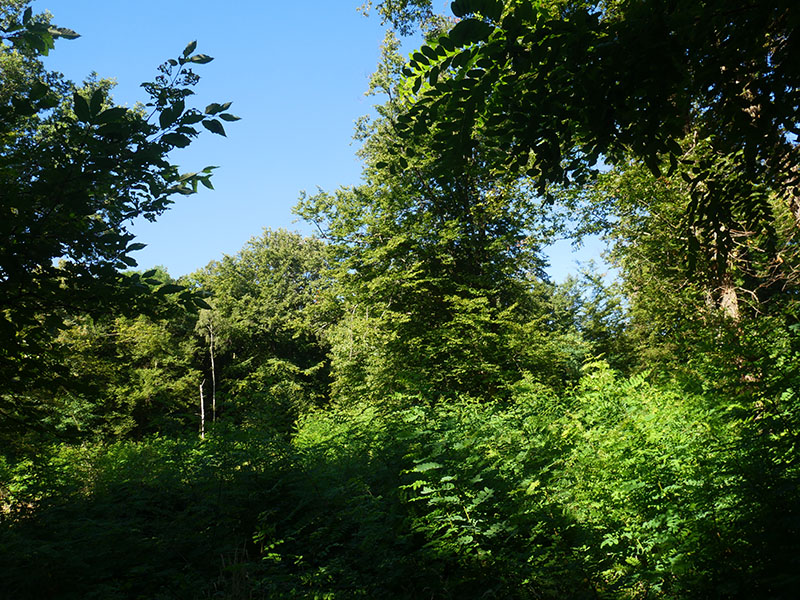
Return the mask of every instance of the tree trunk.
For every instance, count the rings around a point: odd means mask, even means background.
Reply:
[[[201,439],[205,439],[205,409],[203,388],[205,383],[205,378],[201,383],[199,387],[200,395],[200,435]]]
[[[212,380],[212,422],[216,422],[216,415],[217,411],[216,404],[216,380],[215,365],[214,342],[214,338],[213,323],[209,325],[210,343],[209,349],[210,353],[211,374]]]
[[[721,287],[719,305],[727,317],[734,321],[738,321],[740,317],[739,305],[737,293],[735,287],[727,276]]]

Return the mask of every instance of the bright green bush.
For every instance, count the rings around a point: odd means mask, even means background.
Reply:
[[[530,377],[517,383],[510,401],[459,399],[429,405],[399,396],[373,404],[351,404],[306,414],[291,441],[249,430],[215,428],[205,442],[156,438],[107,446],[63,447],[22,464],[3,463],[0,588],[18,598],[348,598],[685,599],[791,598],[798,586],[798,517],[800,472],[796,458],[800,413],[795,391],[745,404],[648,381],[646,377],[620,378],[602,362],[585,366],[582,382],[571,395],[559,396]]]

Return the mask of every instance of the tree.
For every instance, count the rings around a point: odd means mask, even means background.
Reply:
[[[389,23],[393,29],[404,35],[411,35],[418,26],[425,31],[437,30],[446,22],[442,17],[434,12],[432,5],[432,0],[382,0],[376,3],[371,0],[367,0],[360,10],[368,15],[373,6],[381,17],[383,24]]]
[[[196,428],[196,394],[201,375],[201,348],[193,333],[199,315],[176,294],[167,296],[145,313],[115,310],[96,311],[90,307],[65,315],[63,328],[54,334],[45,356],[37,357],[42,374],[24,381],[24,388],[3,395],[3,426],[0,430],[0,454],[35,456],[37,448],[56,440],[63,443],[88,443],[122,439],[138,439],[150,433],[173,434]],[[144,279],[151,292],[177,282],[160,268]],[[142,280],[142,272],[124,274]]]
[[[195,193],[200,183],[210,188],[211,166],[198,173],[181,173],[168,157],[172,149],[186,147],[199,133],[197,125],[224,136],[223,122],[238,118],[226,112],[229,104],[212,103],[203,111],[186,106],[199,79],[192,67],[212,61],[211,57],[195,52],[196,42],[190,43],[180,56],[161,65],[157,79],[143,85],[149,96],[148,103],[129,109],[112,103],[108,82],[90,80],[80,87],[43,68],[39,57],[49,51],[58,37],[77,37],[73,31],[51,26],[45,16],[34,16],[26,3],[5,2],[0,17],[0,63],[8,74],[0,89],[0,294],[0,371],[5,382],[1,410],[7,418],[26,420],[25,388],[36,378],[54,376],[46,356],[66,316],[94,307],[128,309],[133,313],[148,305],[150,311],[161,296],[183,289],[174,285],[161,286],[153,293],[140,275],[123,276],[120,271],[137,264],[130,254],[141,247],[127,228],[137,216],[153,220],[170,206],[175,196]],[[186,303],[195,303],[189,294],[182,295]]]
[[[691,259],[698,255],[702,239],[711,240],[717,269],[723,271],[737,230],[771,233],[775,217],[769,198],[777,195],[800,223],[798,192],[798,107],[800,103],[800,69],[798,65],[800,9],[790,0],[750,3],[743,0],[582,2],[572,0],[538,3],[525,0],[457,0],[451,7],[459,21],[453,29],[415,52],[405,72],[413,83],[408,94],[414,104],[399,121],[404,131],[396,150],[412,149],[415,134],[431,132],[435,150],[442,155],[442,169],[455,170],[469,160],[477,143],[486,146],[485,157],[492,168],[530,175],[545,194],[550,184],[581,184],[591,180],[601,159],[612,166],[633,157],[645,163],[652,173],[678,172],[690,183],[690,194],[683,212]],[[403,20],[402,4],[392,15]]]
[[[683,211],[690,195],[690,184],[677,175],[655,178],[642,164],[621,165],[581,189],[559,192],[560,201],[573,209],[579,234],[600,233],[609,244],[608,260],[617,266],[631,315],[627,334],[638,346],[638,362],[642,367],[673,373],[692,373],[692,378],[731,394],[746,392],[762,394],[788,387],[795,369],[790,366],[797,347],[797,291],[800,258],[797,245],[797,228],[789,209],[777,195],[768,199],[775,218],[771,234],[735,230],[722,274],[717,268],[712,240],[704,239],[692,273],[688,272],[685,259],[689,233],[684,226]]]
[[[341,189],[331,195],[323,192],[303,199],[297,209],[300,215],[317,225],[330,246],[332,283],[326,299],[340,315],[330,333],[334,397],[382,399],[397,393],[434,400],[463,394],[491,397],[508,395],[510,386],[526,370],[534,371],[549,383],[559,384],[575,371],[572,354],[560,352],[557,348],[570,346],[546,327],[548,306],[531,292],[531,286],[543,276],[540,246],[551,232],[546,210],[523,181],[488,169],[481,145],[457,172],[440,169],[440,157],[428,135],[420,134],[404,157],[391,151],[398,117],[403,112],[403,81],[397,41],[390,35],[384,44],[382,61],[372,80],[371,92],[386,94],[389,100],[377,108],[378,119],[360,122],[357,137],[365,143],[360,153],[365,162],[365,184],[353,189]]]
[[[325,348],[320,339],[319,324],[310,317],[309,308],[317,301],[325,256],[324,245],[320,240],[281,230],[265,230],[262,236],[252,238],[239,253],[213,262],[187,279],[191,286],[207,296],[211,308],[201,311],[197,324],[197,332],[205,347],[203,364],[210,398],[217,397],[217,409],[239,423],[266,423],[283,432],[290,431],[298,414],[324,403],[327,396],[328,373]]]
[[[586,353],[596,360],[601,358],[617,371],[623,373],[628,372],[636,366],[629,332],[630,322],[628,303],[623,293],[621,281],[611,278],[608,273],[598,272],[596,265],[592,262],[577,276],[569,276],[561,283],[554,286],[549,301],[552,305],[554,315],[560,325],[560,330],[566,333],[573,331],[579,332],[582,340],[587,346]]]

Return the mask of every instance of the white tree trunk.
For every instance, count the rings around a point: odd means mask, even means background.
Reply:
[[[201,439],[205,439],[205,409],[203,388],[205,381],[204,379],[199,386],[200,396],[200,418],[201,416],[200,425],[200,435]]]
[[[213,323],[209,325],[210,341],[210,358],[211,366],[212,388],[212,422],[216,422],[216,379],[215,366],[214,343],[214,338]]]

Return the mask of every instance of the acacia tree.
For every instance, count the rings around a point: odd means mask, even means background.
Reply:
[[[137,264],[130,254],[141,247],[127,228],[137,216],[153,220],[170,206],[175,196],[196,193],[199,184],[209,187],[213,166],[196,173],[182,173],[169,157],[171,150],[187,146],[199,133],[198,125],[224,136],[223,122],[238,119],[225,111],[230,104],[211,103],[202,111],[187,105],[199,78],[192,69],[213,59],[196,51],[196,42],[190,43],[178,57],[163,63],[155,80],[143,85],[150,99],[144,104],[131,109],[116,105],[109,95],[109,84],[92,80],[80,87],[44,69],[39,58],[53,48],[57,37],[78,37],[73,31],[51,26],[45,16],[35,16],[27,3],[5,2],[0,17],[0,61],[9,74],[0,88],[0,296],[0,371],[5,382],[1,410],[8,419],[30,420],[24,390],[36,378],[59,376],[48,362],[48,352],[66,314],[101,308],[154,310],[160,296],[183,289],[174,285],[159,286],[154,294],[140,276],[124,277],[120,271]],[[189,293],[183,293],[184,301],[195,304]]]

